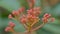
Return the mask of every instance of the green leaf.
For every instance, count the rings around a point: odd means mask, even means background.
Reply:
[[[9,10],[9,11],[16,10],[21,7],[20,3],[16,0],[0,0],[0,6],[5,8]]]

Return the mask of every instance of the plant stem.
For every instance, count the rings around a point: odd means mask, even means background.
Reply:
[[[42,27],[43,27],[45,23],[42,24],[32,30],[33,31],[37,30]]]

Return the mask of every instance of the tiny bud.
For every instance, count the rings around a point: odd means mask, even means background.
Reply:
[[[51,14],[50,14],[46,17],[49,18],[51,17]]]
[[[21,15],[23,16],[20,18],[21,23],[26,23],[26,19],[27,20],[25,15]]]
[[[55,19],[56,18],[51,18],[51,22],[53,22]]]
[[[9,14],[8,18],[12,19],[13,18],[11,14]]]
[[[20,13],[18,11],[14,11],[11,13],[15,16],[19,15]]]
[[[47,13],[44,15],[44,17],[49,18],[51,17],[51,15]]]
[[[29,14],[27,16],[28,19],[32,18],[32,16],[33,15]]]
[[[16,15],[16,11],[13,11],[12,14],[15,15]]]
[[[44,17],[48,16],[48,13],[47,13],[43,15],[45,16]]]
[[[7,32],[11,30],[11,27],[6,27],[5,31]]]
[[[19,15],[20,14],[17,10],[16,13],[16,15]]]
[[[48,19],[46,18],[42,18],[42,21],[45,23],[49,22],[48,21]]]
[[[15,25],[13,22],[9,22],[9,26],[12,27],[16,26]]]
[[[26,18],[21,18],[20,22],[21,20],[21,23],[24,23],[22,24],[26,23]]]
[[[28,15],[29,14],[32,14],[33,10],[31,9],[29,10],[27,10]]]
[[[33,19],[38,18],[36,16],[32,16]]]
[[[21,7],[23,8],[19,8],[18,12],[19,10],[19,14],[20,13],[24,11],[25,9],[25,7]]]

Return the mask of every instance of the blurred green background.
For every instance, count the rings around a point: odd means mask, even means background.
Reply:
[[[45,13],[49,13],[56,19],[54,20],[56,21],[52,22],[46,24],[40,29],[35,32],[38,34],[60,34],[60,0],[55,0],[57,1],[53,0],[34,0],[36,1],[34,6],[38,7],[36,6],[38,6],[42,8],[42,14],[40,16],[41,18],[43,14]],[[11,34],[9,31],[8,33],[4,31],[5,27],[7,27],[9,21],[8,16],[13,10],[16,10],[23,6],[25,6],[26,10],[27,9],[29,8],[28,4],[26,0],[0,0],[0,34]],[[22,24],[16,23],[17,21],[11,20],[14,21],[16,24],[16,27],[14,29],[18,32],[23,32],[25,30]],[[55,1],[55,2],[54,3],[54,1]]]

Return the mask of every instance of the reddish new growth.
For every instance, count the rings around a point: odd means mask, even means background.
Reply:
[[[46,13],[43,17],[42,19],[44,23],[47,23],[49,18],[51,17],[51,14]]]
[[[20,22],[20,23],[22,23],[26,29],[27,32],[31,32],[36,30],[40,28],[45,24],[48,23],[48,20],[51,19],[51,22],[53,22],[54,21],[54,18],[51,17],[51,14],[45,13],[44,16],[43,16],[42,21],[43,23],[38,26],[39,26],[34,28],[34,25],[36,25],[36,23],[38,23],[40,21],[40,18],[38,17],[41,13],[40,7],[35,7],[28,10],[26,10],[27,12],[26,14],[24,13],[25,8],[21,8],[17,10],[12,12],[12,14],[9,14],[9,16],[8,17],[9,19],[14,19]],[[14,31],[14,26],[16,25],[12,22],[10,21],[8,27],[7,26],[5,30],[7,32],[9,31],[9,32],[12,32],[15,33],[15,31]],[[14,15],[12,16],[12,15]],[[13,16],[15,16],[13,17]]]
[[[52,18],[51,14],[45,13],[42,19],[42,21],[39,17],[39,16],[41,13],[41,8],[39,7],[33,7],[34,5],[35,0],[27,0],[28,4],[30,9],[26,10],[25,9],[24,7],[17,9],[19,10],[15,10],[10,14],[9,14],[8,18],[11,19],[17,20],[18,21],[23,24],[26,30],[23,34],[31,34],[31,32],[32,32],[39,29],[39,28],[43,27],[43,25],[49,22],[49,18],[51,22],[52,22],[56,19]],[[12,33],[17,34],[14,30],[14,26],[16,25],[12,22],[9,22],[8,28],[7,26],[5,30],[7,32],[14,32]],[[36,27],[33,27],[41,20],[42,22],[42,24],[41,24]],[[27,13],[24,13],[24,11],[27,11]],[[21,34],[21,33],[20,32],[20,34]]]
[[[9,22],[9,24],[6,28],[5,31],[8,32],[9,31],[10,32],[14,32],[13,29],[15,25],[13,22]]]

